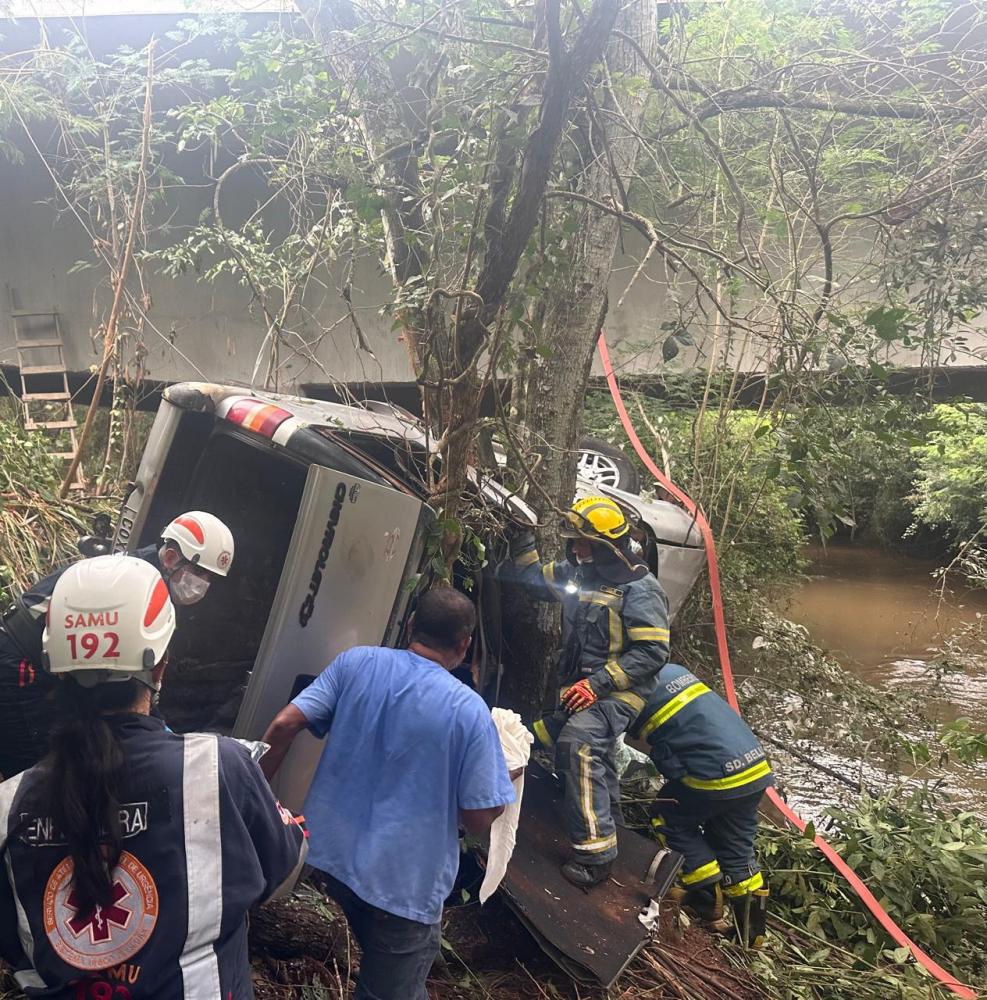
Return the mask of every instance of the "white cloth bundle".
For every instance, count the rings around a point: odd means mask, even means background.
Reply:
[[[490,832],[490,842],[485,876],[478,896],[482,904],[495,892],[504,877],[515,846],[524,786],[524,771],[513,782],[515,799],[493,823]],[[493,708],[492,717],[498,731],[505,760],[509,771],[526,767],[530,758],[533,737],[517,713],[500,708]]]

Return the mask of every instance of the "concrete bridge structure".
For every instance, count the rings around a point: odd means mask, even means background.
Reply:
[[[21,163],[0,158],[0,353],[0,367],[17,392],[14,313],[57,313],[70,382],[80,401],[86,398],[90,368],[98,362],[101,350],[100,326],[109,310],[105,267],[77,268],[78,261],[95,262],[91,234],[58,202],[48,168],[20,137],[14,137],[26,156]],[[129,333],[125,349],[152,385],[187,379],[205,379],[249,384],[262,374],[266,325],[247,290],[228,275],[206,284],[192,273],[172,278],[150,270],[146,273],[147,317],[139,336]],[[339,288],[340,274],[322,273],[322,288],[308,296],[296,330],[314,346],[309,355],[284,356],[279,387],[328,396],[345,385],[358,394],[383,391],[407,405],[417,400],[407,351],[380,308],[392,298],[390,284],[373,261],[359,263],[353,283],[352,304],[373,354],[362,351]],[[687,347],[669,364],[661,359],[662,323],[669,315],[668,287],[659,263],[646,268],[619,309],[612,308],[622,297],[644,249],[630,239],[627,254],[617,258],[611,281],[611,312],[606,323],[612,351],[623,373],[653,384],[646,376],[704,365],[709,347],[709,332],[692,331],[699,346]],[[137,48],[173,28],[178,18],[172,14],[86,17],[86,34],[94,52],[108,52],[125,43]],[[967,355],[946,363],[958,370],[939,376],[937,392],[987,398],[987,374],[981,367],[987,354],[987,336],[974,338]],[[241,170],[223,188],[223,216],[228,227],[247,217],[266,195],[262,180]],[[212,191],[206,185],[186,188],[169,208],[174,228],[191,227],[211,204]],[[5,23],[0,49],[13,53],[35,45],[43,22],[27,17]],[[756,347],[731,353],[731,365],[748,372],[745,391],[759,398],[761,373]],[[171,167],[192,183],[202,180],[202,154],[180,154]],[[19,326],[41,336],[51,316],[23,317]],[[69,22],[47,18],[42,26],[54,46]],[[891,360],[902,366],[914,365],[918,358],[900,355]],[[903,386],[919,373],[905,371],[898,383]],[[268,12],[247,15],[258,20],[279,16]],[[55,154],[55,136],[49,134],[47,153]],[[20,6],[35,10],[37,4],[26,1]]]

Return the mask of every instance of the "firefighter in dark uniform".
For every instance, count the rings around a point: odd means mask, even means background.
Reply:
[[[564,821],[575,857],[562,867],[566,879],[587,889],[605,879],[617,854],[616,822],[620,821],[619,785],[614,760],[615,742],[642,710],[655,685],[657,673],[668,657],[669,637],[666,597],[658,582],[630,547],[630,526],[620,506],[605,496],[591,496],[578,500],[566,518],[562,533],[568,540],[566,560],[541,565],[530,531],[512,541],[512,555],[521,580],[538,598],[562,603],[562,647],[558,661],[561,708],[535,724],[535,734],[543,746],[555,748],[556,768],[565,781]]]
[[[657,685],[644,710],[629,731],[629,735],[647,742],[655,767],[666,779],[652,810],[652,826],[661,843],[685,855],[681,884],[666,897],[691,909],[716,931],[729,930],[723,907],[724,896],[731,902],[737,936],[750,947],[760,947],[764,936],[768,892],[754,852],[759,806],[764,790],[775,783],[764,749],[748,726],[730,705],[683,666],[668,663],[659,672]]]
[[[239,742],[212,734],[175,735],[148,712],[166,668],[167,647],[175,627],[175,611],[161,573],[139,558],[110,555],[84,560],[68,568],[54,587],[44,643],[60,709],[49,754],[40,764],[0,784],[0,845],[6,864],[0,879],[0,952],[27,996],[68,1000],[250,1000],[253,996],[245,920],[250,907],[291,889],[304,861],[307,845],[302,827],[277,803],[258,765]]]
[[[47,751],[51,717],[49,698],[55,683],[41,667],[42,637],[49,600],[57,581],[65,571],[64,567],[29,587],[5,614],[0,625],[0,777],[9,777],[36,764]],[[220,519],[207,512],[191,511],[178,516],[163,529],[160,543],[137,550],[136,556],[147,561],[165,576],[173,602],[177,605],[192,605],[204,597],[212,579],[226,576],[232,563],[234,548],[233,534]]]

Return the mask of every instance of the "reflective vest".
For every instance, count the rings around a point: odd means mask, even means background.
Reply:
[[[660,672],[657,685],[644,710],[629,730],[630,735],[646,741],[650,748],[650,756],[659,772],[668,779],[679,781],[691,789],[725,798],[744,796],[764,789],[774,783],[772,771],[761,745],[749,727],[727,702],[683,666],[667,663]]]
[[[0,877],[0,952],[27,996],[77,1000],[251,1000],[254,996],[247,950],[246,915],[252,906],[292,887],[305,859],[307,841],[292,815],[278,805],[257,764],[237,741],[208,734],[175,735],[166,731],[163,722],[144,715],[108,716],[127,762],[120,806],[123,851],[114,873],[110,904],[82,914],[73,906],[72,861],[66,842],[47,811],[44,764],[0,783],[0,841],[7,865]]]

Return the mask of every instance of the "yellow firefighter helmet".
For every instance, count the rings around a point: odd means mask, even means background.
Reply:
[[[616,541],[624,536],[631,529],[619,504],[601,494],[582,498],[575,503],[566,515],[561,532],[564,538],[582,537],[591,541],[598,540]]]

